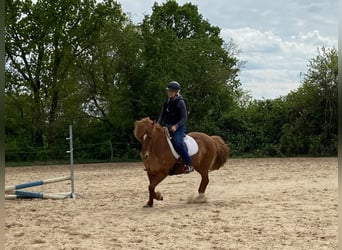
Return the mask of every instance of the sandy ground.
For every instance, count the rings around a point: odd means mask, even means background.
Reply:
[[[79,198],[61,200],[21,199],[5,201],[5,249],[43,249],[47,250],[66,249],[188,249],[294,249],[337,249],[337,158],[285,158],[283,159],[230,159],[224,167],[210,174],[210,181],[206,193],[207,203],[188,203],[188,198],[196,193],[200,180],[200,175],[195,172],[187,175],[167,177],[157,188],[164,196],[164,201],[155,201],[154,208],[142,208],[148,197],[148,180],[141,163],[120,163],[81,165],[75,165],[76,191]],[[68,166],[40,166],[36,167],[6,168],[6,186],[31,181],[68,175]],[[69,181],[27,189],[32,191],[55,192],[69,192]]]

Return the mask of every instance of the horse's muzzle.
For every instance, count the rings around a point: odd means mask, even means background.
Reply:
[[[147,151],[145,154],[141,154],[141,156],[143,160],[147,160],[149,158],[149,154]]]

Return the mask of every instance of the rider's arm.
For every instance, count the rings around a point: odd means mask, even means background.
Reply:
[[[184,100],[180,100],[177,104],[178,109],[179,108],[181,116],[180,120],[175,124],[177,127],[177,128],[183,125],[184,125],[187,120],[187,111],[186,106]]]

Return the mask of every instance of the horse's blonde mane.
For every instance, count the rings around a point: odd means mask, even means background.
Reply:
[[[153,128],[154,128],[161,131],[163,133],[164,133],[163,128],[159,125],[154,123],[149,117],[145,117],[140,120],[135,122],[134,136],[141,142],[144,135],[149,132],[152,132]]]
[[[147,129],[147,125],[150,120],[148,117],[147,117],[135,122],[134,135],[136,139],[140,142],[142,141],[142,138],[144,134],[145,134]]]

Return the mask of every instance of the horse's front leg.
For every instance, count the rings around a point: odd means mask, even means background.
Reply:
[[[153,199],[159,200],[163,200],[163,197],[160,192],[155,192],[155,188],[168,174],[163,173],[161,172],[157,174],[152,174],[149,172],[148,171],[148,175],[150,183],[148,188],[149,192],[149,199],[147,203],[144,207],[153,207]]]

